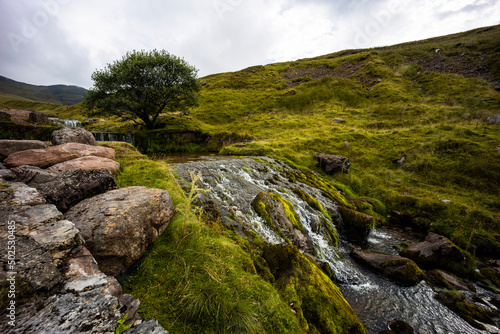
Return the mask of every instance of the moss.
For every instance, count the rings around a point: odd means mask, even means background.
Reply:
[[[292,306],[300,320],[303,330],[314,329],[321,333],[367,333],[361,323],[336,286],[318,267],[311,262],[292,245],[266,245],[263,251],[263,255],[276,279],[275,286],[279,289],[287,303]]]
[[[29,125],[19,124],[12,122],[0,122],[0,130],[3,139],[26,140],[31,140],[50,141],[52,132],[56,130],[61,129],[61,127],[44,125],[34,126],[36,125]]]
[[[356,211],[345,207],[340,207],[339,211],[342,217],[343,222],[341,228],[343,233],[349,241],[359,244],[363,245],[366,241],[370,232],[374,226],[374,222],[373,217]]]
[[[424,276],[424,274],[420,268],[412,261],[408,259],[402,259],[384,262],[381,266],[389,273],[388,277],[399,284],[405,286],[411,286],[416,284],[422,280]]]
[[[332,222],[333,222],[332,218],[319,202],[314,198],[308,194],[307,194],[302,190],[298,188],[294,189],[293,188],[293,192],[299,196],[304,201],[309,204],[309,206],[321,212],[326,218]]]

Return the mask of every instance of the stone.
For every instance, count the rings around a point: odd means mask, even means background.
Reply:
[[[407,323],[401,320],[394,320],[389,322],[388,326],[393,333],[398,334],[414,334],[414,329]]]
[[[347,123],[346,122],[346,121],[339,118],[334,118],[330,120],[334,122],[336,123],[341,124]]]
[[[302,251],[310,253],[313,248],[312,243],[308,239],[299,217],[296,213],[292,204],[284,199],[279,195],[271,193],[259,193],[252,202],[252,206],[257,213],[265,220],[269,227],[281,236],[290,240],[292,244]]]
[[[498,123],[500,123],[500,114],[492,117],[488,117],[487,119],[487,123],[490,125],[500,124]]]
[[[129,334],[169,334],[169,332],[164,329],[163,328],[157,321],[156,319],[151,319],[153,320],[144,321],[140,323],[140,324],[129,329],[126,333]]]
[[[39,112],[31,111],[29,114],[28,118],[30,122],[40,125],[46,124],[49,123],[49,120],[47,115],[43,113]]]
[[[458,290],[473,291],[475,292],[476,290],[473,284],[466,282],[454,275],[446,272],[442,270],[434,269],[436,270],[430,270],[426,272],[426,280],[433,285],[440,288],[444,288],[452,290]]]
[[[0,169],[0,176],[3,180],[7,181],[11,181],[15,180],[15,175],[11,170],[7,169]]]
[[[94,146],[76,143],[68,143],[66,144],[54,146],[43,149],[32,149],[13,153],[8,156],[3,162],[4,165],[10,168],[26,165],[30,165],[42,168],[46,168],[59,163],[85,156],[97,156],[110,159],[114,159],[115,151],[111,148],[99,146]]]
[[[466,257],[462,251],[448,239],[443,236],[430,232],[423,242],[417,243],[400,252],[400,255],[411,259],[424,269],[444,269],[456,273],[463,272],[468,266]]]
[[[33,185],[44,183],[52,180],[57,174],[53,173],[49,171],[38,167],[28,165],[24,165],[10,169],[15,176],[16,181],[24,183],[30,186],[35,186]]]
[[[94,170],[103,169],[107,170],[113,174],[120,168],[120,164],[117,162],[111,159],[93,156],[87,156],[63,162],[52,166],[47,169],[50,172],[57,173],[61,173],[69,170],[78,168],[85,170]]]
[[[52,223],[62,219],[63,217],[62,213],[58,211],[55,205],[51,204],[45,204],[43,205],[38,205],[26,208],[26,209],[10,215],[10,219],[16,222],[17,225],[28,227],[29,230],[36,228],[43,225]]]
[[[174,209],[170,195],[166,190],[156,189],[149,189],[145,187],[129,187],[115,190],[84,200],[70,209],[64,217],[73,222],[80,231],[87,247],[98,262],[99,267],[105,274],[114,276],[127,270],[134,262],[140,258],[146,249],[163,231],[167,226],[174,213]]]
[[[112,189],[116,188],[116,184],[112,175],[108,170],[89,170],[73,169],[58,175],[48,182],[35,185],[40,194],[45,198],[47,202],[56,205],[57,209],[63,212],[67,211],[70,207],[85,199],[102,193]]]
[[[339,172],[348,173],[350,169],[350,163],[347,157],[316,152],[314,155],[314,159],[316,160],[316,165],[322,169],[326,173],[330,175]]]
[[[0,122],[7,122],[11,121],[11,115],[5,111],[1,110],[0,113]]]
[[[92,133],[82,128],[70,127],[65,127],[62,129],[54,131],[51,135],[51,141],[53,145],[59,145],[69,143],[78,143],[90,145],[94,146],[96,145],[96,141]]]
[[[63,334],[114,334],[117,323],[125,314],[121,313],[120,308],[120,303],[116,297],[109,295],[103,295],[97,290],[92,291],[76,295],[69,293],[61,295],[56,295],[48,299],[45,303],[44,307],[34,316],[27,319],[19,319],[15,329],[17,332],[10,333],[40,333]]]
[[[404,286],[412,286],[417,284],[423,279],[424,275],[422,271],[419,268],[412,260],[395,255],[372,251],[353,250],[351,256],[358,262],[398,284]]]
[[[128,314],[126,322],[123,324],[128,325],[132,324],[136,321],[141,319],[137,313],[137,311],[140,305],[140,301],[137,299],[132,295],[128,294],[123,294],[119,299],[121,305],[123,305],[122,309],[122,313],[123,312]]]
[[[31,149],[42,149],[47,148],[47,145],[41,141],[35,140],[18,140],[0,139],[0,155],[7,157],[11,154],[16,152],[23,151]]]
[[[119,297],[122,295],[122,288],[118,281],[114,277],[106,275],[100,271],[96,261],[88,249],[82,245],[73,250],[67,263],[67,269],[65,276],[67,280],[63,289],[67,292],[80,293],[91,290],[98,289],[103,293]]]
[[[13,182],[8,184],[12,187],[13,194],[12,197],[11,202],[18,205],[28,205],[33,206],[35,205],[46,204],[45,198],[34,188],[28,186],[23,183]]]
[[[79,233],[75,226],[72,222],[65,220],[60,221],[44,224],[33,230],[29,233],[33,240],[43,247],[45,251],[49,252],[52,256],[57,266],[60,265],[72,249],[81,244],[84,241],[80,238]]]
[[[342,222],[340,225],[340,230],[342,235],[349,241],[358,245],[365,245],[367,241],[369,235],[374,225],[374,221],[373,216],[368,215],[345,207],[339,207],[338,209],[342,218]]]

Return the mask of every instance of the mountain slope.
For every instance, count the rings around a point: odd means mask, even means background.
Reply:
[[[39,86],[18,82],[2,76],[0,76],[0,94],[4,94],[22,97],[32,100],[37,101],[67,105],[73,105],[81,102],[83,95],[86,91],[86,89],[80,87],[63,85]]]

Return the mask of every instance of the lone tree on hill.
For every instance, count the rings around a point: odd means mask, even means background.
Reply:
[[[201,86],[197,80],[197,69],[189,64],[183,59],[170,54],[164,50],[156,50],[150,51],[137,51],[129,52],[120,60],[108,65],[104,70],[93,72],[92,77],[94,85],[87,93],[83,100],[84,105],[89,111],[89,115],[113,115],[120,116],[124,120],[132,120],[139,124],[135,119],[139,118],[143,121],[147,129],[154,129],[159,115],[164,111],[185,111],[188,107],[198,105],[198,98],[197,93],[201,90]]]

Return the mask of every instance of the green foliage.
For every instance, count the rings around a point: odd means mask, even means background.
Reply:
[[[121,116],[124,120],[134,120],[138,118],[142,120],[148,129],[153,129],[160,114],[165,110],[169,112],[180,111],[186,111],[188,107],[194,106],[198,104],[197,92],[202,88],[196,79],[197,70],[182,59],[163,51],[153,50],[151,51],[137,51],[129,52],[120,60],[108,65],[106,69],[94,72],[92,76],[94,87],[90,89],[84,98],[84,104],[91,114],[104,114]]]
[[[13,122],[0,122],[0,130],[2,139],[27,140],[31,140],[50,141],[52,132],[59,129],[61,127],[44,125],[42,126],[27,125],[17,124]]]
[[[122,318],[117,321],[117,326],[115,330],[115,334],[122,334],[127,330],[132,327],[133,323],[133,322],[127,325],[125,325],[126,320],[127,322],[128,313],[128,311]]]

